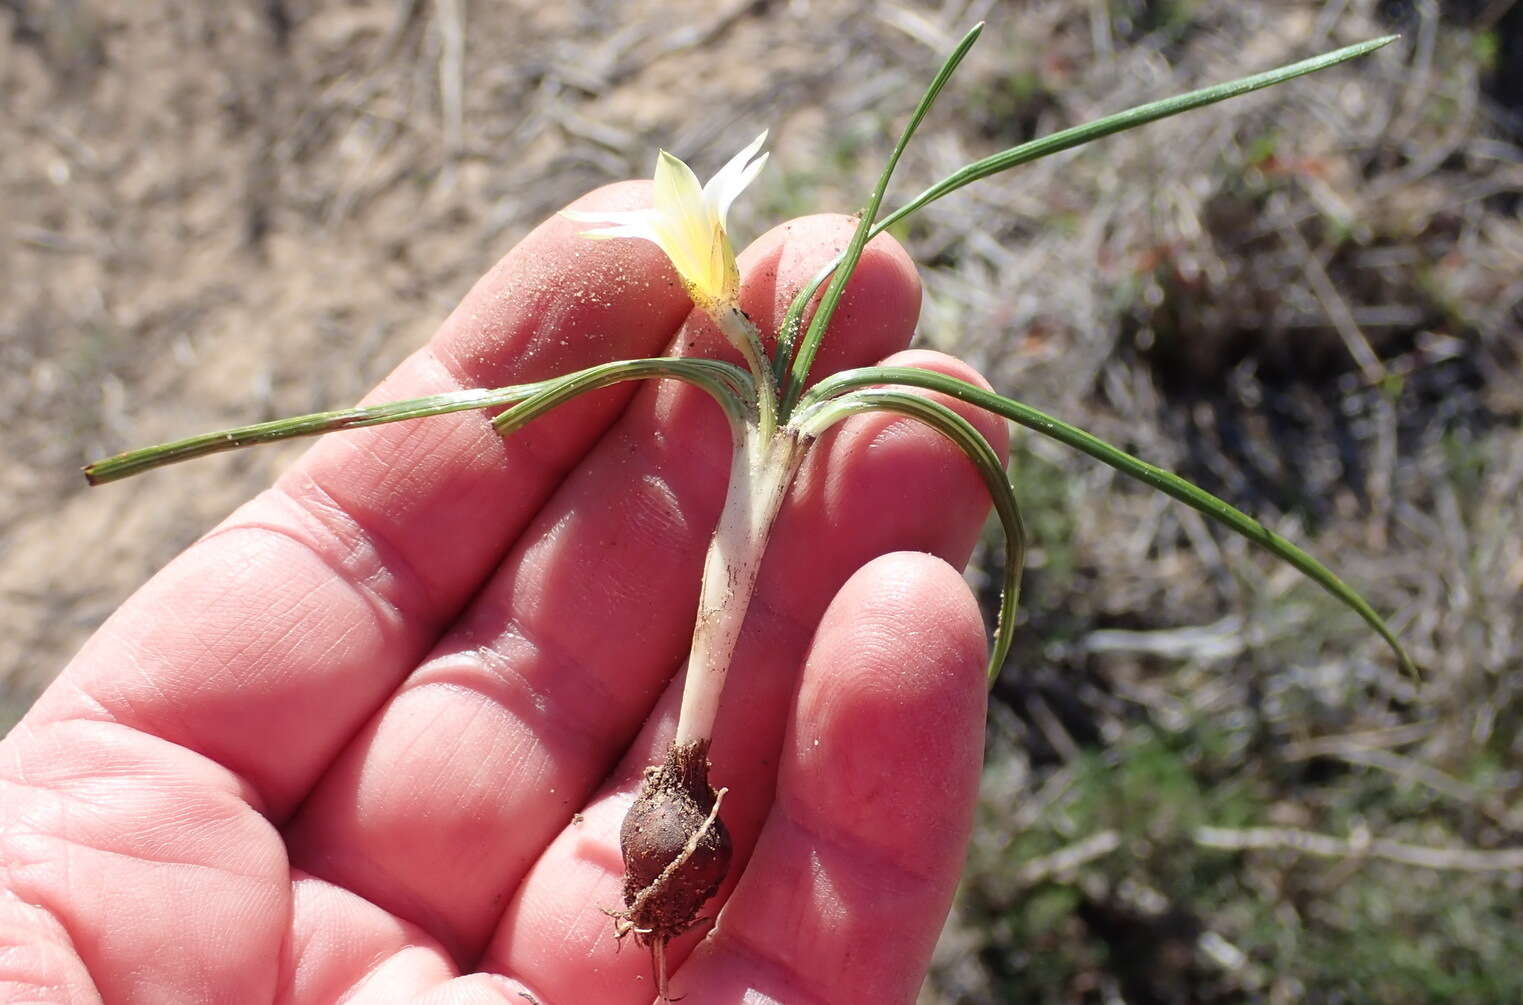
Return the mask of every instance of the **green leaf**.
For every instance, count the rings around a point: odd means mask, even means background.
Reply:
[[[968,165],[931,186],[876,224],[872,233],[877,233],[940,198],[974,181],[1093,141],[1097,139],[1303,76],[1370,53],[1399,38],[1393,35],[1363,42],[1261,73],[1138,106],[1016,146]]]
[[[738,403],[754,394],[750,376],[736,366],[712,360],[682,360],[658,358],[604,364],[558,378],[494,389],[469,389],[391,403],[309,414],[227,429],[126,452],[87,465],[83,471],[89,484],[98,485],[122,479],[162,466],[243,447],[282,440],[482,408],[493,408],[555,395],[568,388],[590,389],[620,380],[667,376],[689,380],[716,395],[727,409],[742,408]]]
[[[749,414],[747,402],[753,400],[756,392],[751,375],[733,364],[706,358],[676,358],[663,357],[611,362],[594,366],[560,378],[495,418],[492,425],[499,433],[506,434],[515,431],[534,419],[582,394],[624,381],[654,378],[674,378],[692,384],[709,393],[723,409],[734,427],[754,417]]]
[[[862,390],[815,403],[809,413],[801,413],[797,425],[806,435],[815,436],[847,415],[873,411],[889,411],[912,417],[937,430],[963,450],[985,483],[1002,524],[1006,546],[1000,604],[987,673],[991,688],[1009,653],[1014,635],[1015,617],[1026,550],[1026,534],[1018,502],[999,456],[976,428],[954,410],[930,398],[891,389]]]
[[[119,480],[157,467],[253,445],[466,410],[506,405],[533,395],[556,382],[551,380],[490,390],[470,389],[385,404],[321,412],[232,428],[129,451],[89,464],[82,470],[91,486]]]
[[[980,35],[984,24],[978,23],[966,34],[939,69],[907,124],[883,169],[846,250],[832,264],[835,274],[798,348],[797,359],[793,358],[794,342],[801,324],[802,313],[819,283],[818,279],[810,286],[808,294],[794,299],[781,327],[773,370],[781,386],[780,420],[785,421],[789,411],[801,392],[826,329],[869,238],[878,231],[871,230],[892,175],[905,149],[947,81]]]
[[[849,256],[853,248],[860,249],[868,240],[933,202],[977,180],[1119,132],[1306,75],[1373,52],[1400,37],[1394,35],[1363,42],[1276,69],[1142,105],[1014,147],[967,165],[931,186],[875,224],[867,213],[849,250],[825,265],[793,299],[780,331],[775,371],[781,380],[792,360],[792,374],[781,418],[785,420],[812,362],[813,348],[793,362],[791,356],[804,309],[827,278],[843,287],[857,259]],[[909,139],[907,132],[900,147]],[[871,222],[871,230],[862,231]]]
[[[1168,471],[1140,459],[1080,429],[1022,403],[949,376],[917,368],[875,367],[843,371],[823,380],[800,400],[800,408],[819,407],[821,402],[867,385],[892,384],[928,388],[983,408],[1076,449],[1176,499],[1263,548],[1294,567],[1354,611],[1390,646],[1405,671],[1415,679],[1421,679],[1416,667],[1382,618],[1360,595],[1314,557],[1223,500]]]

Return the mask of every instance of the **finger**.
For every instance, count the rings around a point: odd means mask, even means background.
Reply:
[[[614,390],[564,408],[508,442],[494,434],[486,416],[476,411],[354,431],[322,439],[281,480],[192,547],[129,600],[98,633],[31,714],[34,726],[73,718],[110,720],[156,735],[212,758],[247,779],[266,810],[278,819],[304,795],[312,780],[422,655],[569,470],[623,406],[630,391]],[[471,291],[429,344],[401,364],[366,400],[395,400],[472,387],[491,387],[539,379],[612,358],[656,354],[668,343],[690,305],[660,252],[645,241],[593,242],[578,237],[578,225],[554,217],[521,242]],[[582,208],[623,209],[647,200],[647,183],[606,187],[576,204]]]
[[[0,968],[0,996],[12,1000],[26,1000],[23,995],[35,1002],[89,1002],[96,985],[84,964],[72,947],[70,934],[57,918],[6,889],[0,889],[0,945],[6,949]]]
[[[249,806],[248,788],[229,771],[184,748],[112,722],[60,721],[36,731],[25,718],[0,745],[0,900],[27,905],[27,926],[20,944],[55,949],[47,958],[14,953],[0,935],[0,989],[11,981],[46,1000],[175,1003],[269,1000],[274,978],[269,963],[281,947],[290,892],[284,851],[272,826]]]
[[[296,870],[291,877],[290,935],[281,948],[276,1002],[280,1005],[299,1005],[311,1002],[366,1001],[409,1002],[457,975],[452,964],[441,948],[417,928],[399,920],[353,894]]]
[[[854,572],[878,555],[907,548],[921,549],[959,566],[966,561],[988,509],[987,489],[959,450],[938,433],[913,420],[882,414],[856,416],[825,436],[807,462],[778,520],[726,686],[711,753],[714,785],[729,787],[722,814],[735,844],[731,875],[739,875],[771,803],[779,748],[791,711],[795,686],[813,631],[833,596]],[[658,760],[671,737],[681,684],[678,680],[604,791],[587,806],[582,819],[561,833],[531,870],[492,941],[487,965],[568,1000],[635,1001],[649,963],[637,953],[616,954],[612,926],[604,911],[622,907],[618,829],[645,766]],[[893,365],[915,365],[982,382],[968,366],[936,353],[906,352],[884,361]],[[961,404],[956,406],[1003,452],[1004,422]],[[692,941],[692,937],[668,947],[671,964],[679,964]],[[727,893],[724,887],[706,910],[717,910]],[[567,972],[566,959],[592,961]]]
[[[467,614],[372,724],[359,734],[288,833],[296,862],[422,925],[467,960],[479,950],[500,916],[507,893],[620,757],[688,649],[703,553],[723,500],[729,466],[729,430],[717,408],[698,391],[666,383],[646,390],[550,503]],[[918,285],[903,250],[885,239],[874,244],[853,278],[831,350],[836,365],[874,360],[908,341],[918,307]],[[780,320],[790,297],[850,235],[851,221],[841,217],[815,217],[775,229],[742,255],[742,306],[765,328]],[[696,354],[715,350],[706,325],[684,328],[678,347]]]
[[[303,1005],[314,1002],[343,1002],[355,1005],[413,1005],[478,1002],[488,1005],[517,1005],[544,1001],[531,990],[501,977],[477,973],[462,976],[446,952],[418,928],[401,921],[350,892],[301,873],[293,874],[290,936],[281,949],[275,1005]]]
[[[985,642],[976,603],[956,571],[924,555],[897,554],[878,559],[851,579],[831,605],[812,646],[782,752],[776,797],[749,865],[711,932],[682,967],[673,988],[698,1002],[913,1002],[953,896],[969,838],[983,746]]]

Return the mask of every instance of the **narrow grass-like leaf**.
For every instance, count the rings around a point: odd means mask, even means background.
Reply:
[[[963,450],[986,485],[1002,525],[1006,547],[1000,603],[987,672],[991,688],[1003,666],[1013,641],[1015,621],[1026,549],[1026,534],[1017,498],[1009,482],[1002,462],[984,436],[957,412],[937,401],[897,389],[860,390],[820,402],[810,415],[801,415],[800,427],[811,437],[848,415],[871,411],[889,411],[912,417],[937,430]]]
[[[90,464],[82,470],[91,486],[118,480],[161,466],[248,446],[466,410],[507,405],[529,397],[556,383],[555,379],[495,389],[469,389],[403,401],[296,416],[193,436],[172,442],[128,451]]]
[[[158,467],[239,448],[290,439],[476,409],[499,407],[530,399],[595,372],[602,375],[609,367],[634,366],[631,377],[670,376],[711,384],[720,380],[731,402],[752,394],[751,378],[737,367],[716,361],[660,358],[602,365],[562,377],[494,389],[469,389],[401,401],[297,416],[192,436],[167,443],[128,451],[87,465],[82,471],[91,486],[120,480]]]
[[[754,418],[748,411],[756,393],[752,376],[741,368],[729,363],[701,357],[687,358],[662,357],[604,363],[563,377],[493,419],[494,429],[506,435],[556,407],[584,393],[624,381],[654,378],[675,378],[694,385],[707,392],[718,402],[734,427]]]
[[[842,371],[822,381],[801,400],[802,409],[863,386],[884,384],[912,386],[934,390],[983,408],[1076,449],[1188,505],[1199,512],[1258,545],[1294,567],[1354,611],[1390,646],[1405,671],[1415,679],[1420,679],[1417,668],[1381,617],[1360,595],[1314,557],[1223,500],[1168,471],[1144,461],[1080,429],[1026,405],[949,376],[917,368],[875,367]]]
[[[905,149],[947,81],[980,35],[984,25],[980,23],[969,30],[937,72],[900,136],[878,179],[847,248],[837,260],[839,266],[816,311],[794,357],[794,342],[801,324],[802,313],[810,298],[796,299],[785,316],[774,361],[774,373],[780,385],[781,403],[779,419],[784,421],[801,391],[827,327],[866,244],[873,232],[872,227],[892,175]]]
[[[938,199],[980,179],[1113,134],[1306,75],[1373,52],[1400,37],[1392,35],[1360,43],[1262,73],[1142,105],[1033,140],[969,164],[927,188],[916,197],[872,225],[866,236],[868,240]],[[823,266],[793,300],[779,334],[778,375],[783,374],[804,309],[827,278],[851,272],[840,268],[847,259],[844,253]]]
[[[873,234],[889,227],[934,201],[974,181],[1113,134],[1316,72],[1370,53],[1396,40],[1399,36],[1391,35],[1359,43],[1272,70],[1138,106],[1025,143],[967,165],[928,188],[875,225]]]

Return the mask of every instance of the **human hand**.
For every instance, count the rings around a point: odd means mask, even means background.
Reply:
[[[277,482],[186,551],[121,607],[0,746],[0,985],[7,1000],[146,1002],[329,1001],[650,1002],[650,959],[632,946],[620,954],[606,910],[621,908],[617,829],[644,770],[670,742],[706,542],[723,500],[730,445],[727,424],[703,392],[669,381],[583,397],[505,439],[476,411],[348,432],[323,439]],[[988,506],[982,482],[955,446],[911,420],[871,414],[846,421],[814,447],[779,517],[730,677],[710,756],[736,852],[730,880],[708,907],[718,922],[669,946],[674,991],[691,1002],[894,1002],[914,999],[962,866],[983,743],[983,625],[960,576]],[[480,281],[435,337],[376,388],[372,402],[532,381],[605,360],[675,352],[730,357],[650,244],[580,240],[577,225],[556,217],[540,227]],[[885,238],[870,244],[824,345],[816,372],[876,362],[905,346],[918,313],[919,287],[904,252]],[[774,229],[741,257],[744,308],[767,333],[794,293],[850,236],[851,220],[819,216]],[[615,211],[645,204],[647,184],[600,189],[577,208]],[[977,378],[950,358],[913,351],[891,360]],[[999,448],[1004,423],[954,404]]]

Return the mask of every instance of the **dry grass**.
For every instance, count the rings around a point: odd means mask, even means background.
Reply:
[[[855,207],[939,55],[973,19],[992,23],[903,167],[906,193],[978,155],[1103,112],[1396,29],[1404,41],[1363,62],[1037,164],[949,199],[905,231],[928,279],[922,339],[973,357],[1000,387],[1176,469],[1309,543],[1390,615],[1431,676],[1416,695],[1367,632],[1314,590],[1189,513],[1032,437],[1020,440],[1017,470],[1037,537],[1020,646],[996,693],[983,818],[965,890],[924,1000],[1503,1000],[1513,996],[1521,874],[1493,853],[1523,846],[1520,775],[1523,416],[1523,9],[1512,3],[1142,1],[918,4],[820,2],[492,4],[479,0],[267,1],[214,5],[181,0],[0,0],[0,275],[0,409],[10,461],[0,472],[0,690],[14,716],[125,594],[289,460],[291,448],[244,452],[87,494],[76,470],[89,457],[169,436],[350,402],[425,336],[472,280],[538,218],[600,181],[644,173],[657,144],[693,157],[700,174],[762,124],[774,128],[774,168],[739,225],[747,233],[788,212]],[[1452,871],[1369,852],[1411,846],[1507,869]]]

